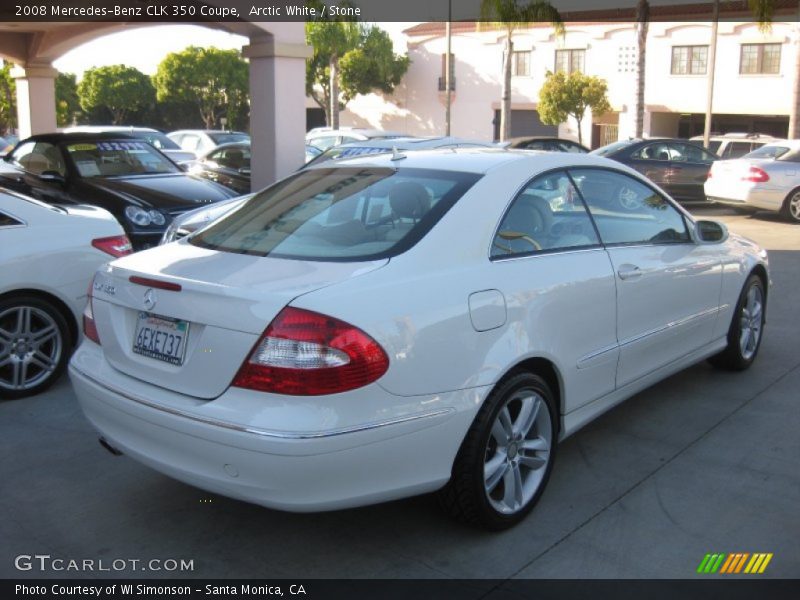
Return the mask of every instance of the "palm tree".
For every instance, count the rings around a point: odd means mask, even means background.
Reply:
[[[650,6],[648,0],[639,0],[637,4],[636,15],[637,44],[638,46],[636,78],[635,123],[635,138],[642,138],[643,134],[644,114],[645,82],[646,52],[646,45],[649,23]]]
[[[506,35],[503,62],[503,74],[501,100],[500,142],[510,138],[511,95],[511,82],[513,51],[513,35],[516,30],[532,22],[549,22],[560,35],[564,30],[559,12],[548,2],[541,0],[535,0],[527,2],[520,0],[481,0],[481,19],[494,21],[505,30]]]

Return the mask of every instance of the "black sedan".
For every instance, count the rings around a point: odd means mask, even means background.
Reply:
[[[140,250],[157,244],[172,218],[198,206],[232,197],[237,194],[229,189],[201,178],[188,175],[157,150],[144,141],[118,134],[54,133],[33,136],[21,141],[0,163],[0,185],[15,190],[51,204],[89,204],[99,206],[111,212],[123,226],[135,249]]]
[[[668,192],[673,198],[683,201],[705,201],[704,184],[712,163],[719,158],[699,145],[680,139],[654,139],[646,140],[635,139],[613,143],[595,150],[590,153],[619,161],[635,169]]]
[[[223,185],[241,194],[250,193],[251,158],[249,142],[236,142],[221,145],[212,149],[187,165],[187,170],[191,174],[200,176]]]

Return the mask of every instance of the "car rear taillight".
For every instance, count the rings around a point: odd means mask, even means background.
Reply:
[[[100,238],[92,240],[92,246],[114,257],[121,257],[132,253],[132,247],[127,235],[121,235],[110,237]]]
[[[87,303],[83,312],[83,330],[85,337],[99,345],[101,344],[98,331],[95,323],[93,314],[92,295],[94,281],[91,281],[87,293]]]
[[[232,382],[233,386],[261,391],[292,395],[321,395],[338,393],[362,387],[380,378],[388,370],[389,361],[387,355],[377,342],[361,330],[340,320],[318,313],[287,306],[278,314],[266,330]]]
[[[742,181],[747,181],[759,183],[769,181],[769,176],[764,170],[754,166],[750,166],[746,174],[742,176]]]

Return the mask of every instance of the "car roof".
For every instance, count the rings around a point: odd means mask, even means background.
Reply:
[[[136,139],[121,132],[50,132],[52,133],[37,134],[20,141],[19,144],[31,141],[39,141],[54,144],[83,141],[100,140],[106,141],[109,140],[124,140],[128,141]]]
[[[762,148],[767,147],[779,146],[782,147],[787,147],[791,150],[800,150],[800,139],[787,140],[785,139],[774,139],[765,144]]]
[[[66,133],[89,132],[122,132],[129,131],[152,132],[161,133],[160,131],[154,128],[135,126],[105,125],[80,125],[78,126],[63,128],[61,132]]]
[[[515,162],[530,162],[532,175],[545,169],[572,166],[609,166],[619,170],[626,170],[624,165],[602,158],[585,154],[563,153],[484,147],[475,148],[461,148],[418,150],[411,152],[385,153],[358,156],[344,160],[323,162],[316,165],[310,165],[308,169],[342,168],[356,166],[366,166],[386,168],[410,168],[465,172],[484,174],[498,166]]]
[[[167,135],[182,133],[191,133],[214,134],[224,134],[249,135],[247,132],[237,131],[220,130],[208,129],[182,129],[178,130],[170,131]]]
[[[453,144],[474,144],[489,147],[494,144],[488,142],[468,139],[451,136],[425,137],[407,137],[386,138],[365,140],[350,142],[334,147],[337,148],[347,148],[351,147],[364,148],[386,148],[388,151],[395,147],[399,149],[409,150],[417,148],[431,148],[444,145]]]
[[[305,135],[307,139],[332,135],[357,134],[370,138],[379,137],[412,137],[400,132],[366,128],[341,128],[336,130],[331,129],[317,130],[312,130]]]

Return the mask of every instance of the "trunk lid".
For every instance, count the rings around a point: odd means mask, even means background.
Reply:
[[[389,260],[365,262],[320,262],[265,258],[205,249],[181,242],[134,254],[111,263],[96,276],[93,291],[94,314],[105,356],[112,366],[129,375],[177,392],[208,400],[223,393],[267,326],[282,308],[298,296],[379,268]],[[180,292],[159,288],[160,283],[180,287]],[[154,354],[167,354],[168,360],[159,359]],[[131,282],[131,277],[145,279],[142,283]]]

